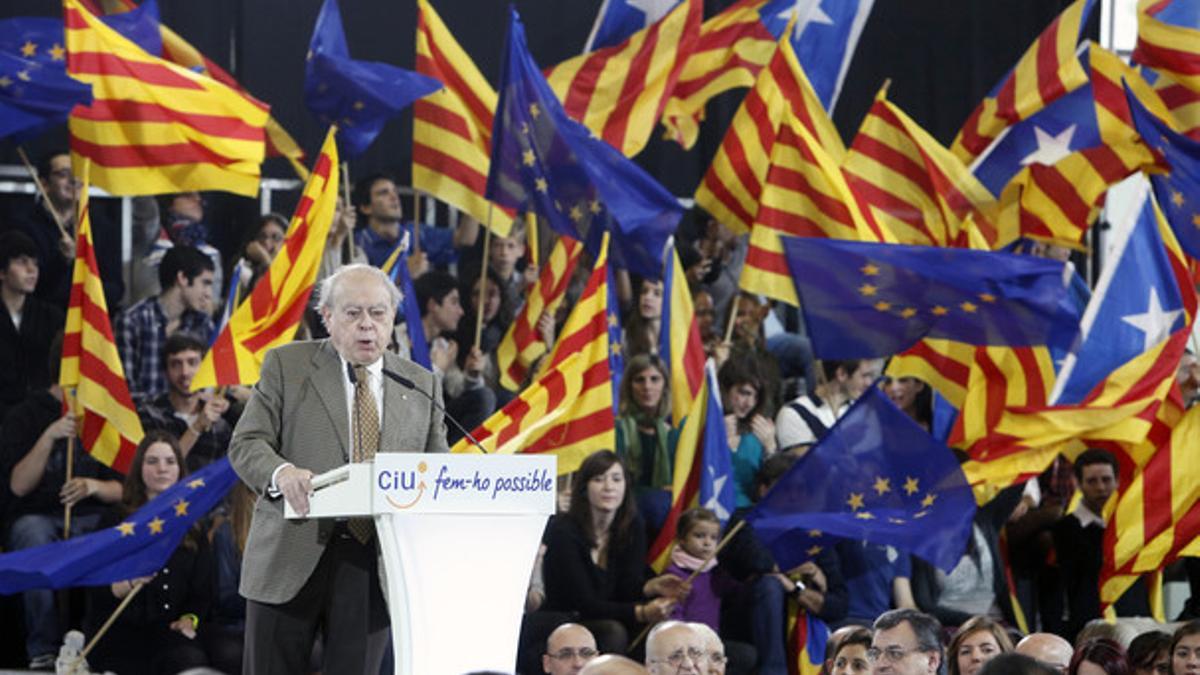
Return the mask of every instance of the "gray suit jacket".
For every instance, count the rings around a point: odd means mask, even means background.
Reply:
[[[282,498],[272,500],[265,497],[274,470],[286,461],[319,475],[346,463],[351,449],[346,397],[347,379],[342,363],[330,341],[295,342],[269,351],[265,359],[259,380],[234,431],[228,455],[236,472],[258,495],[243,561],[240,591],[244,597],[273,605],[291,600],[309,579],[319,560],[335,523],[325,520],[286,520]],[[423,395],[405,388],[385,377],[380,452],[448,452],[444,418]],[[440,403],[442,397],[440,380],[424,368],[391,353],[384,354],[384,367],[406,377]]]

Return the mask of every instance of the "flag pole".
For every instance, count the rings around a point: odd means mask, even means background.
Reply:
[[[54,207],[48,196],[35,168],[30,161],[23,147],[18,145],[17,150],[19,157],[32,179],[34,185],[39,195],[43,201],[55,224],[58,228],[63,239],[70,238],[61,216]]]
[[[697,577],[700,573],[719,553],[746,524],[746,520],[742,520],[726,533],[715,549],[709,554],[701,565],[691,572],[692,573],[683,581],[688,584]],[[654,624],[647,624],[645,627],[631,643],[626,653],[632,653],[641,642],[648,634]]]
[[[414,205],[412,254],[419,255],[421,251],[420,238],[421,216],[421,202],[422,194],[420,190],[414,189]]]
[[[115,621],[131,602],[145,584],[130,582],[131,586],[130,592],[122,599],[121,603],[117,606],[85,647],[80,653],[72,665],[71,669],[72,673],[83,661],[94,648],[97,643],[106,633]]]
[[[487,271],[490,259],[490,243],[492,232],[492,218],[493,206],[489,203],[488,213],[481,261],[480,282],[477,306],[477,318],[474,343],[474,348],[479,348],[481,344],[482,330],[484,318],[484,310],[486,294]]]
[[[539,221],[535,212],[530,211],[526,213],[526,239],[530,260],[535,269],[539,268],[540,256],[539,240],[540,236],[538,231]]]
[[[73,478],[73,462],[75,447],[77,433],[73,433],[67,439],[66,469],[64,485],[68,484]],[[65,507],[64,512],[64,520],[63,541],[69,539],[70,535],[70,530],[72,510],[73,504],[68,503]],[[69,411],[75,413],[75,401],[74,390],[72,387],[70,390],[64,391]]]

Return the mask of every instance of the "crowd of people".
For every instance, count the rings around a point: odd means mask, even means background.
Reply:
[[[882,378],[883,360],[815,361],[800,313],[737,288],[748,243],[699,210],[680,222],[676,239],[705,352],[716,362],[737,503],[727,521],[706,508],[688,511],[678,521],[666,570],[655,575],[647,564],[647,549],[666,522],[679,434],[670,419],[670,368],[659,348],[664,299],[662,282],[617,272],[624,359],[613,448],[597,448],[573,474],[560,480],[560,512],[550,520],[527,595],[517,672],[576,673],[582,668],[647,668],[654,673],[788,673],[788,616],[800,610],[832,628],[825,668],[833,673],[1016,672],[1186,672],[1200,664],[1200,624],[1187,623],[1174,634],[1095,636],[1105,504],[1124,478],[1113,455],[1091,449],[1071,462],[1061,457],[1038,478],[1004,491],[977,513],[966,552],[949,573],[887,545],[846,539],[794,569],[781,569],[749,526],[718,544],[779,479],[819,441],[868,387],[877,386],[920,426],[932,429],[934,392],[928,384],[912,377]],[[245,284],[233,297],[246,297],[281,249],[288,221],[270,212],[247,226],[245,240],[226,250],[213,241],[202,194],[135,199],[134,253],[125,272],[111,228],[98,224],[95,244],[121,363],[146,434],[126,477],[95,461],[74,439],[81,431],[58,376],[78,192],[67,153],[51,153],[38,168],[45,196],[0,222],[0,292],[6,315],[0,322],[0,540],[7,552],[61,540],[66,506],[71,506],[70,537],[110,526],[188,474],[228,454],[252,390],[190,391],[231,283]],[[481,224],[463,215],[455,227],[406,223],[399,185],[382,173],[359,181],[349,204],[339,200],[317,281],[352,263],[382,266],[406,235],[415,244],[405,262],[414,282],[420,325],[393,324],[390,349],[409,356],[411,334],[423,335],[447,412],[471,430],[516,396],[500,384],[496,348],[522,305],[550,243],[544,234],[536,257],[521,220],[508,236],[483,237]],[[20,631],[8,631],[5,640],[20,639],[30,669],[52,669],[67,620],[91,633],[136,585],[145,587],[90,658],[93,666],[119,672],[171,673],[200,665],[240,673],[247,602],[237,593],[256,496],[241,485],[187,537],[160,572],[77,594],[68,608],[52,591],[28,591],[20,597]],[[559,311],[535,318],[538,335],[551,346],[591,266],[582,259]],[[1139,582],[1115,606],[1121,616],[1149,616],[1147,589]],[[1192,404],[1200,387],[1200,366],[1190,353],[1179,367],[1179,383]],[[316,292],[296,339],[327,337]],[[1200,592],[1200,576],[1189,561],[1185,575]],[[1200,607],[1189,602],[1182,618],[1200,617]],[[1022,638],[1013,631],[1022,623],[1038,633]],[[448,425],[447,445],[462,435]],[[1076,490],[1083,497],[1067,511]]]

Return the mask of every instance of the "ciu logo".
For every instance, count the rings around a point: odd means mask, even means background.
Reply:
[[[419,461],[415,471],[411,470],[402,471],[386,470],[380,471],[377,478],[378,488],[384,491],[386,500],[395,510],[407,510],[416,505],[424,495],[426,487],[423,477],[428,469],[426,461]],[[406,497],[415,490],[416,494],[406,501],[398,500],[392,497],[392,492],[407,493],[397,496]]]

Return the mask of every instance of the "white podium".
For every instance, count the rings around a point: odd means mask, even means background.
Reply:
[[[556,458],[552,456],[380,453],[372,463],[350,464],[313,478],[315,492],[310,501],[310,519],[373,515],[382,553],[397,675],[455,675],[482,670],[513,672],[526,591],[544,527],[555,506]],[[287,518],[299,517],[286,504]]]

